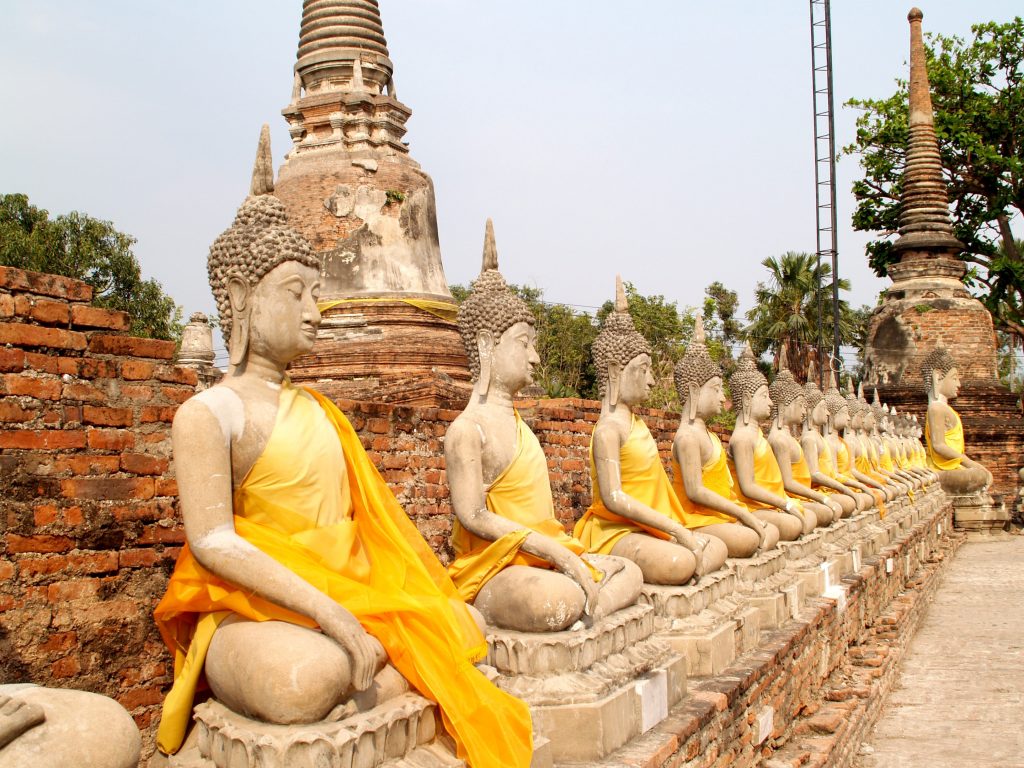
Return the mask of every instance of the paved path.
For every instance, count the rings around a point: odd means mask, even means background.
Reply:
[[[994,541],[969,541],[959,550],[903,662],[900,678],[860,758],[862,768],[1024,768],[1024,536],[1013,536]]]

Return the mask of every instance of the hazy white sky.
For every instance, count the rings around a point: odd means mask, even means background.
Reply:
[[[815,248],[808,1],[715,2],[571,0],[380,0],[399,98],[414,110],[408,132],[412,155],[435,180],[442,251],[449,282],[468,282],[479,270],[484,220],[493,216],[503,271],[510,281],[540,286],[548,300],[595,307],[611,296],[617,270],[643,293],[660,293],[687,306],[700,303],[705,285],[717,279],[739,292],[743,311],[750,308],[764,256]],[[280,111],[290,100],[301,0],[177,0],[173,2],[38,0],[5,7],[0,32],[0,192],[22,192],[55,215],[76,209],[110,221],[135,237],[145,275],[156,277],[188,312],[213,310],[204,268],[209,243],[230,223],[247,190],[260,124],[270,122],[278,166],[291,143]],[[886,96],[907,72],[909,4],[883,0],[834,1],[833,32],[836,100]],[[856,160],[845,158],[838,167],[840,274],[853,282],[852,302],[873,304],[884,282],[872,276],[863,253],[864,235],[849,228]],[[1009,19],[1020,11],[1019,0],[934,0],[923,7],[925,31],[967,35],[972,22]],[[836,120],[839,145],[852,140],[855,113],[841,108]]]

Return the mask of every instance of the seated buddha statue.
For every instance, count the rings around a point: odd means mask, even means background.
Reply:
[[[925,423],[925,437],[927,449],[928,466],[938,472],[940,485],[948,494],[963,495],[985,490],[992,482],[992,476],[988,469],[965,454],[965,443],[962,422],[958,412],[950,406],[949,400],[955,399],[959,391],[960,380],[956,362],[946,349],[938,347],[923,359],[922,372],[928,400],[927,417]]]
[[[894,487],[898,495],[903,495],[912,490],[913,484],[900,476],[895,472],[891,457],[887,456],[885,449],[878,435],[878,421],[875,408],[866,400],[863,390],[863,381],[858,388],[858,400],[860,404],[860,418],[857,423],[859,437],[872,472],[883,481]]]
[[[872,412],[874,419],[874,426],[871,437],[877,449],[881,466],[895,478],[912,488],[920,488],[923,483],[921,478],[906,469],[900,455],[900,445],[893,430],[894,426],[892,416],[888,406],[881,403],[877,389],[875,389],[872,407]]]
[[[804,386],[805,414],[800,442],[804,460],[793,467],[794,479],[799,483],[823,493],[841,506],[841,517],[849,517],[858,507],[858,500],[855,492],[840,481],[831,449],[824,436],[824,428],[829,419],[829,411],[818,383],[816,365],[811,361]]]
[[[817,526],[826,526],[842,515],[843,508],[827,495],[810,487],[810,478],[801,444],[792,434],[792,430],[803,422],[807,407],[803,390],[787,366],[786,347],[783,345],[779,358],[779,369],[769,389],[772,408],[770,416],[771,424],[767,438],[778,462],[782,477],[783,486],[789,495],[799,498],[804,508],[814,513]]]
[[[115,701],[100,695],[78,690],[46,688],[34,685],[9,684],[0,686],[0,768],[62,768],[66,766],[84,766],[88,768],[137,768],[141,750],[141,738],[135,722],[124,708]]]
[[[525,704],[499,690],[473,665],[487,654],[484,636],[441,565],[369,460],[353,427],[332,402],[315,392],[290,384],[286,365],[312,349],[320,321],[317,305],[321,264],[304,238],[289,226],[283,204],[272,195],[272,172],[260,173],[258,161],[252,189],[231,226],[211,246],[208,272],[229,354],[229,368],[221,382],[182,404],[173,421],[172,442],[186,541],[154,618],[174,659],[175,681],[164,702],[157,744],[165,754],[179,750],[189,723],[196,689],[205,683],[222,705],[247,718],[280,725],[307,724],[368,709],[410,687],[437,705],[460,756],[475,767],[531,764],[531,718]]]
[[[474,384],[469,404],[450,426],[444,441],[447,475],[455,518],[451,542],[456,555],[448,570],[463,599],[477,607],[491,626],[527,632],[561,631],[634,604],[644,580],[638,565],[616,556],[587,554],[585,545],[565,531],[555,514],[545,455],[537,439],[512,404],[515,393],[532,382],[532,369],[537,363],[535,320],[527,305],[509,289],[499,270],[491,221],[487,223],[482,270],[459,309],[458,321]]]
[[[886,496],[884,492],[863,483],[853,475],[853,459],[848,445],[842,435],[850,420],[849,404],[839,391],[835,378],[835,373],[830,369],[828,385],[823,398],[829,415],[822,432],[835,463],[836,477],[844,486],[853,490],[856,496],[859,510],[867,510],[878,504],[884,503]]]
[[[849,412],[849,420],[842,433],[842,439],[849,452],[852,464],[850,472],[855,479],[867,487],[878,491],[884,494],[884,501],[894,500],[900,491],[895,486],[874,469],[868,449],[862,435],[863,427],[863,417],[867,404],[862,402],[853,390],[853,383],[851,378],[848,382],[848,391],[845,398]],[[881,504],[878,509],[884,513],[884,508]]]
[[[679,586],[721,567],[729,553],[723,540],[687,529],[684,520],[685,513],[660,458],[657,444],[644,421],[633,410],[647,399],[653,382],[649,343],[635,330],[620,277],[616,277],[616,306],[606,319],[591,348],[601,397],[601,413],[591,438],[590,459],[593,502],[575,526],[574,534],[592,553],[618,555],[636,563],[643,573],[645,583]]]
[[[707,428],[706,421],[722,412],[725,402],[722,371],[707,351],[702,317],[698,314],[693,339],[675,370],[675,383],[682,405],[682,419],[673,443],[673,484],[684,511],[683,518],[687,527],[720,539],[727,545],[729,556],[744,558],[775,547],[780,537],[780,528],[754,513],[741,500],[736,491],[725,451],[718,437]]]

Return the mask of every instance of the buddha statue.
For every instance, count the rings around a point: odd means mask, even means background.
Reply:
[[[87,768],[136,768],[140,758],[141,738],[134,721],[120,704],[104,696],[78,690],[45,688],[33,685],[9,684],[0,686],[0,768],[63,768],[67,766],[83,766]]]
[[[848,382],[848,391],[845,398],[849,412],[849,420],[842,433],[842,439],[849,451],[852,464],[850,472],[854,478],[868,488],[883,494],[885,499],[878,498],[880,512],[884,513],[883,501],[890,501],[896,498],[898,489],[876,472],[871,463],[871,457],[862,435],[864,414],[867,404],[861,402],[853,391],[853,383],[851,378]]]
[[[894,431],[894,421],[889,408],[881,402],[876,388],[872,408],[875,424],[872,438],[878,451],[880,464],[890,475],[912,488],[920,488],[923,484],[922,478],[907,470],[901,458],[900,444]]]
[[[793,435],[791,430],[803,422],[807,407],[803,390],[788,368],[785,345],[780,352],[778,372],[768,391],[772,405],[770,416],[771,425],[767,438],[768,442],[774,453],[780,469],[784,488],[789,495],[799,497],[804,508],[816,515],[816,526],[826,526],[843,514],[843,508],[826,494],[810,487],[810,478],[801,444]]]
[[[525,302],[512,293],[499,271],[492,224],[487,221],[482,270],[459,309],[458,320],[474,384],[468,405],[449,427],[444,442],[447,476],[456,519],[451,540],[456,557],[448,568],[462,598],[479,610],[491,626],[527,632],[553,632],[583,625],[636,602],[644,578],[637,564],[616,556],[588,554],[582,543],[566,532],[555,516],[546,459],[538,440],[512,404],[516,392],[532,383],[532,369],[537,363],[535,320]]]
[[[647,584],[682,585],[722,566],[729,552],[721,539],[690,531],[684,524],[684,511],[661,462],[656,441],[634,409],[646,400],[653,382],[649,343],[636,331],[630,315],[621,279],[617,276],[615,309],[605,320],[592,348],[601,400],[601,412],[591,439],[590,460],[593,502],[577,524],[573,533],[591,553],[618,555],[638,564]]]
[[[523,703],[499,690],[473,665],[487,654],[485,637],[445,571],[368,458],[355,431],[335,405],[318,393],[292,385],[285,371],[289,363],[312,348],[319,323],[320,264],[305,239],[289,226],[283,204],[274,197],[268,146],[261,144],[266,173],[254,172],[253,188],[231,225],[211,246],[208,272],[230,358],[228,371],[219,383],[184,402],[173,419],[172,442],[186,541],[154,617],[174,660],[175,682],[164,703],[157,744],[165,754],[179,750],[190,719],[195,692],[204,680],[220,705],[253,721],[298,727],[365,711],[411,688],[437,705],[461,758],[475,766],[529,766],[532,754],[530,713]]]
[[[722,412],[725,401],[722,370],[707,352],[702,317],[698,314],[692,342],[675,368],[675,383],[682,405],[682,418],[673,443],[673,484],[684,511],[686,527],[720,539],[726,544],[730,557],[746,558],[775,547],[780,537],[780,528],[756,514],[746,506],[736,492],[726,453],[718,437],[707,428],[706,421]]]
[[[905,495],[914,488],[912,483],[898,476],[890,459],[886,456],[884,448],[878,435],[878,421],[875,408],[865,399],[863,391],[863,381],[858,387],[858,401],[860,405],[860,418],[857,423],[859,436],[866,455],[872,473],[882,481],[892,486],[898,495]]]
[[[853,489],[857,497],[859,510],[866,510],[878,504],[884,503],[886,496],[882,490],[869,486],[857,479],[853,473],[853,459],[850,448],[842,434],[849,424],[850,418],[850,409],[847,401],[838,390],[834,371],[830,368],[829,383],[823,398],[830,417],[823,426],[823,435],[834,457],[837,479],[847,487]]]
[[[817,381],[816,365],[811,361],[807,373],[807,379],[804,387],[805,413],[800,443],[804,461],[793,467],[795,481],[827,495],[841,507],[841,517],[849,517],[858,507],[857,494],[839,480],[832,451],[824,436],[824,428],[829,419],[829,410]]]
[[[785,541],[797,540],[804,532],[813,530],[817,523],[817,516],[786,492],[777,460],[762,431],[761,424],[768,419],[771,412],[768,381],[757,367],[751,347],[747,342],[730,381],[730,388],[736,413],[736,421],[729,445],[729,465],[741,502],[759,518],[776,526],[780,532],[780,538]]]
[[[963,495],[986,490],[992,484],[992,476],[988,469],[965,454],[965,444],[961,417],[950,405],[948,400],[955,399],[959,391],[960,381],[956,361],[945,348],[937,347],[922,362],[922,371],[928,402],[925,435],[929,467],[938,471],[940,484],[946,492],[955,495]]]

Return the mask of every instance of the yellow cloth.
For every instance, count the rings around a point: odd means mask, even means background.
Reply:
[[[523,542],[531,530],[547,536],[580,556],[587,551],[578,540],[568,534],[555,516],[546,459],[537,438],[516,412],[517,446],[513,459],[486,491],[486,506],[490,512],[525,526],[492,542],[470,533],[455,519],[451,540],[457,558],[448,566],[448,572],[465,602],[472,602],[483,585],[506,567],[513,565],[553,568],[548,562],[521,550]],[[595,581],[601,581],[602,572],[587,564]]]
[[[790,499],[785,489],[780,469],[774,452],[763,434],[759,434],[754,450],[754,481],[756,485],[772,493],[785,499]],[[752,510],[777,510],[774,506],[752,499],[743,494],[739,482],[734,463],[730,460],[729,464],[732,477],[735,482],[736,494],[740,502]]]
[[[890,472],[896,471],[891,450],[887,443],[883,439],[882,444],[882,450],[879,456],[879,462],[881,469]]]
[[[930,429],[930,421],[926,419],[925,430],[925,435],[927,446],[927,455],[929,468],[945,471],[953,470],[960,467],[962,461],[959,457],[948,459],[942,457],[934,451]],[[965,449],[964,433],[961,418],[956,411],[950,408],[955,418],[955,425],[945,432],[945,444],[962,455]]]
[[[265,450],[234,494],[234,528],[240,536],[349,610],[367,631],[382,643],[392,663],[423,696],[439,703],[443,723],[458,745],[458,754],[475,768],[530,765],[532,725],[527,706],[493,686],[472,664],[486,653],[486,642],[444,570],[367,457],[359,439],[341,411],[317,393],[304,393],[284,382],[275,425]],[[175,659],[175,683],[165,702],[157,743],[169,754],[180,748],[209,644],[217,624],[232,612],[254,621],[277,620],[313,628],[313,621],[230,584],[203,568],[185,545],[155,616],[160,633]]]
[[[336,307],[347,303],[368,302],[391,302],[400,301],[432,314],[451,323],[456,323],[458,307],[455,303],[423,299],[416,299],[389,297],[380,298],[374,297],[365,297],[325,301],[318,303],[318,310],[322,313]]]
[[[684,511],[661,462],[657,444],[644,421],[634,415],[629,436],[620,449],[621,490],[640,503],[667,516],[676,522],[685,525]],[[590,453],[590,470],[594,501],[573,528],[575,537],[592,553],[608,554],[622,537],[630,533],[644,533],[666,540],[671,538],[664,532],[624,518],[609,511],[604,505],[599,491],[592,442]]]
[[[734,486],[725,452],[718,437],[713,432],[707,432],[712,442],[712,457],[702,466],[702,483],[704,487],[734,503],[742,504]],[[736,517],[702,505],[695,504],[687,497],[683,485],[681,468],[673,456],[673,488],[683,510],[683,521],[686,528],[695,529],[713,524],[736,523]]]

